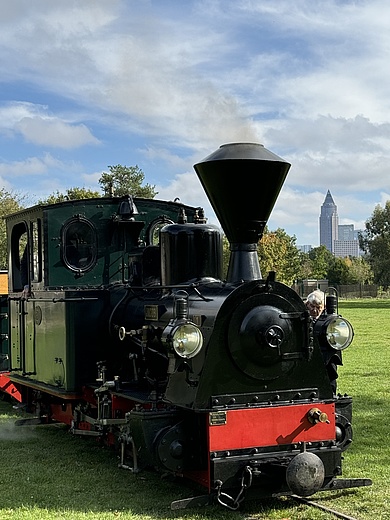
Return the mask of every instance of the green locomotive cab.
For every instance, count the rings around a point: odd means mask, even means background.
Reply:
[[[12,381],[19,381],[35,390],[46,391],[70,398],[78,393],[85,382],[96,380],[96,364],[103,359],[108,349],[108,314],[116,302],[115,285],[142,286],[150,281],[161,283],[159,244],[159,231],[164,225],[176,223],[185,217],[191,223],[202,219],[202,210],[178,203],[127,197],[117,198],[101,198],[69,201],[48,205],[39,205],[6,217],[9,240],[9,311],[11,327],[9,333],[9,368]]]

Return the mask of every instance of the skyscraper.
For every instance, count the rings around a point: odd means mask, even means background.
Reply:
[[[335,203],[329,190],[328,189],[324,202],[321,207],[321,213],[319,218],[320,234],[320,245],[324,245],[330,252],[334,253],[334,241],[338,239],[338,218],[337,207]]]
[[[356,237],[355,236],[354,225],[352,224],[348,224],[344,225],[339,225],[338,228],[338,240],[343,241],[351,240],[355,240],[358,238]]]

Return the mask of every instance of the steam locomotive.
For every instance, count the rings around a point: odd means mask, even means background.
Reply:
[[[2,328],[0,389],[28,408],[39,422],[58,421],[68,425],[74,435],[92,436],[117,449],[121,467],[136,473],[147,468],[191,480],[201,494],[172,502],[173,509],[215,503],[234,510],[246,499],[295,494],[306,497],[318,491],[370,485],[370,479],[342,479],[342,454],[352,441],[352,397],[336,395],[334,367],[341,362],[342,350],[352,342],[353,326],[338,313],[336,296],[329,294],[325,312],[314,323],[298,293],[276,280],[274,271],[261,276],[257,252],[257,245],[291,165],[256,142],[225,144],[194,167],[230,244],[230,259],[226,280],[222,274],[222,230],[206,221],[203,209],[174,202],[127,197],[108,197],[35,206],[6,217],[9,244],[9,294],[2,299]],[[231,178],[238,179],[233,188],[229,183]]]

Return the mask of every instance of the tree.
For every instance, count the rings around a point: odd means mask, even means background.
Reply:
[[[346,259],[339,257],[333,257],[329,265],[327,274],[327,278],[331,286],[341,284],[341,285],[349,283],[349,268],[347,264]]]
[[[308,252],[312,265],[311,278],[316,279],[325,279],[327,278],[329,266],[330,266],[334,257],[330,251],[323,245],[312,249]]]
[[[267,276],[270,271],[275,271],[277,280],[291,286],[298,275],[300,258],[299,251],[295,245],[295,236],[291,237],[282,229],[279,228],[275,231],[270,232],[266,227],[264,233],[258,245],[258,254],[261,272],[263,279]],[[230,256],[230,245],[225,235],[223,237],[223,267],[224,275],[226,278]]]
[[[384,207],[377,205],[374,210],[371,218],[366,221],[364,232],[360,234],[359,239],[360,247],[366,254],[366,258],[372,269],[374,276],[374,282],[385,288],[390,287],[390,201],[387,201]]]
[[[38,204],[52,204],[69,200],[75,200],[91,198],[99,197],[101,196],[99,192],[84,188],[79,188],[76,187],[67,189],[65,193],[60,193],[57,189],[57,191],[50,195],[49,195],[47,199],[42,199],[38,201]]]
[[[0,269],[8,269],[7,241],[6,223],[3,217],[7,215],[11,214],[23,209],[22,201],[26,197],[17,195],[7,191],[3,187],[0,190]]]
[[[373,272],[370,265],[364,257],[354,257],[348,259],[349,267],[349,284],[369,284],[373,282]]]
[[[223,235],[222,239],[223,249],[223,276],[226,280],[227,275],[230,257],[230,245],[226,235]]]
[[[313,269],[312,262],[308,253],[301,251],[298,252],[299,260],[299,271],[297,272],[296,279],[298,280],[302,280],[311,278]]]
[[[269,232],[267,227],[258,245],[258,252],[262,276],[265,278],[270,271],[275,271],[277,280],[291,286],[296,279],[300,268],[300,259],[299,252],[295,244],[296,240],[295,236],[289,236],[283,229],[279,228],[275,231]]]
[[[157,194],[154,185],[146,184],[145,186],[141,186],[145,178],[144,172],[136,165],[130,167],[119,165],[114,166],[108,166],[110,173],[103,172],[99,180],[99,183],[106,196],[119,196],[132,195],[133,197],[154,198]]]
[[[133,166],[129,167],[120,165],[109,166],[110,173],[103,172],[98,182],[102,188],[102,193],[88,189],[75,187],[67,189],[65,193],[58,192],[58,190],[50,195],[45,199],[38,200],[38,204],[51,204],[70,200],[74,200],[101,197],[103,192],[107,196],[125,196],[129,194],[135,197],[150,198],[154,198],[157,194],[155,187],[149,184],[142,186],[141,185],[145,178],[143,171],[137,166]]]

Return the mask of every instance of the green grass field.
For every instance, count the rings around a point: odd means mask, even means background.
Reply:
[[[288,499],[245,502],[241,510],[234,512],[215,506],[200,509],[170,511],[170,501],[191,495],[191,489],[182,482],[163,479],[152,471],[135,475],[118,468],[116,455],[111,451],[97,446],[94,440],[71,436],[63,425],[47,425],[16,427],[14,423],[17,414],[9,403],[0,401],[0,520],[115,520],[179,519],[194,520],[212,519],[279,520],[329,520],[335,517],[331,514]],[[354,441],[344,455],[343,478],[368,477],[374,481],[371,487],[315,494],[311,499],[359,520],[390,520],[390,503],[389,480],[390,475],[389,418],[390,314],[390,300],[356,300],[340,302],[340,313],[352,322],[355,330],[354,342],[344,353],[344,366],[340,368],[339,391],[354,396]]]

